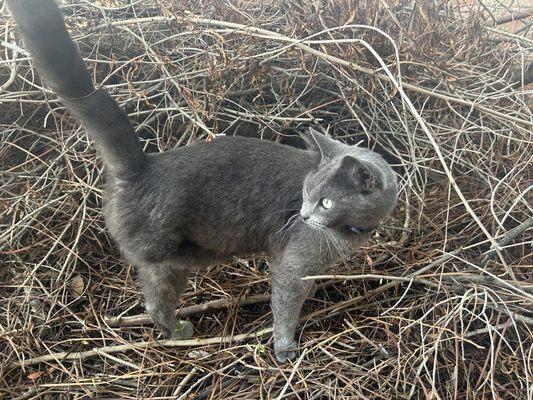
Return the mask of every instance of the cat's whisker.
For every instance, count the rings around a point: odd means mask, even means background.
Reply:
[[[302,219],[299,213],[290,218],[286,225],[284,226],[287,226],[285,229],[283,232],[282,238],[282,242],[284,242],[287,240],[287,236],[290,232],[295,226],[299,221],[302,221]],[[287,224],[291,224],[288,227]],[[292,223],[291,221],[292,218]]]
[[[291,225],[286,229],[288,230],[292,229],[296,224],[297,223],[301,221],[303,221],[303,220],[299,214],[298,216]]]
[[[334,234],[331,232],[330,231],[330,236],[338,254],[339,255],[344,258],[346,258],[346,254],[345,253],[344,248],[340,242],[339,238]]]
[[[300,216],[300,214],[298,213],[290,217],[282,228],[281,228],[276,232],[275,233],[276,235],[284,231],[285,227],[287,232],[289,230],[290,230],[298,220]]]
[[[331,258],[334,259],[338,258],[340,256],[345,257],[345,253],[343,247],[338,238],[334,233],[330,231],[330,229],[325,226],[317,226],[317,229],[320,233],[320,240],[324,240],[328,248],[329,253]]]
[[[331,258],[334,259],[336,255],[335,256],[334,250],[332,247],[332,243],[329,239],[329,233],[327,229],[328,228],[323,228],[324,235],[324,239],[326,243],[329,253]]]
[[[330,257],[334,258],[334,254],[332,250],[331,245],[329,238],[328,232],[326,228],[321,227],[319,230],[324,241],[327,247]]]
[[[328,233],[329,233],[326,226],[321,225],[317,225],[316,228],[320,243],[324,242],[327,249],[331,258],[335,258],[335,256],[331,247],[331,243],[328,239]]]
[[[332,232],[328,230],[327,233],[327,234],[329,237],[331,244],[333,248],[334,254],[332,254],[332,257],[337,258],[341,253],[342,255],[342,249],[341,249],[339,244],[338,241],[335,236]]]

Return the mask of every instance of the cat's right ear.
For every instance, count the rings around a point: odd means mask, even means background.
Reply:
[[[336,141],[321,133],[309,126],[309,133],[301,135],[306,144],[307,149],[316,151],[320,153],[323,161],[334,158],[335,154],[336,154],[335,149],[338,145]]]

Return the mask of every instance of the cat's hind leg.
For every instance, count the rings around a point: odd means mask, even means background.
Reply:
[[[186,285],[188,278],[189,269],[172,265],[158,265],[144,265],[137,268],[139,281],[145,300],[146,309],[157,327],[168,337],[179,339],[184,339],[193,336],[193,324],[187,321],[178,321],[175,314],[175,309],[178,304],[180,295]]]

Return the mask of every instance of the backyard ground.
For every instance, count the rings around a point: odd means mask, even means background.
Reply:
[[[320,290],[304,307],[299,328],[300,355],[293,363],[277,364],[272,349],[268,259],[235,259],[232,264],[216,266],[193,275],[178,312],[196,325],[196,338],[188,341],[165,341],[146,318],[133,266],[124,261],[107,234],[101,212],[104,175],[98,155],[81,128],[34,71],[4,2],[0,5],[0,399],[525,399],[533,399],[533,218],[532,11],[527,2],[346,0],[138,1],[61,1],[68,27],[94,77],[128,113],[147,152],[162,151],[224,133],[253,135],[283,142],[312,125],[347,143],[374,148],[394,166],[400,181],[399,203],[392,217],[380,227],[369,245],[329,271],[332,276],[319,280]]]

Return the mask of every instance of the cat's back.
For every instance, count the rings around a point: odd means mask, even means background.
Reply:
[[[290,146],[271,141],[237,136],[219,136],[210,141],[201,140],[191,145],[179,147],[169,151],[150,155],[155,168],[174,168],[179,167],[197,171],[197,167],[201,165],[205,167],[213,165],[217,167],[224,165],[228,172],[237,167],[258,167],[262,169],[277,169],[282,170],[288,168],[292,164],[295,168],[309,161],[309,152]]]
[[[163,190],[166,196],[178,198],[196,208],[217,206],[217,209],[223,209],[224,203],[261,206],[268,202],[277,203],[279,197],[285,194],[300,195],[304,176],[318,164],[318,155],[312,152],[265,140],[233,136],[218,137],[209,142],[200,142],[153,156],[146,176],[147,184],[157,190]]]

